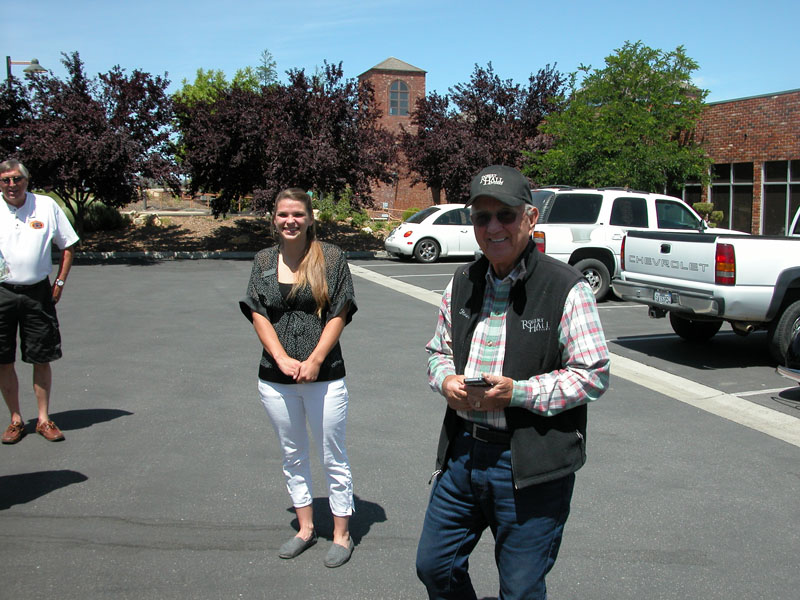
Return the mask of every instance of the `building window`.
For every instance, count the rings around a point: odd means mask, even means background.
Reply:
[[[702,202],[702,186],[699,179],[693,179],[686,181],[683,190],[682,195],[678,194],[675,194],[683,199],[689,206],[692,206],[696,203]]]
[[[800,160],[792,160],[790,161],[769,161],[764,163],[764,185],[762,219],[762,234],[767,235],[785,235],[792,219],[800,204]]]
[[[395,116],[406,116],[409,112],[409,90],[408,85],[401,81],[397,80],[392,83],[390,87],[389,108],[389,114]]]
[[[744,232],[750,233],[752,228],[753,176],[753,163],[734,163],[732,164],[715,164],[712,168],[712,180],[710,200],[714,206],[714,210],[722,211],[724,216],[720,226]]]

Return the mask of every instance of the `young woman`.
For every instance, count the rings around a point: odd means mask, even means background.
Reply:
[[[279,244],[259,252],[255,257],[246,297],[240,303],[241,310],[252,323],[263,348],[260,364],[258,388],[262,402],[279,438],[283,453],[283,470],[300,528],[297,535],[282,545],[279,551],[280,558],[293,558],[317,542],[313,519],[311,477],[306,420],[314,437],[326,477],[334,524],[333,543],[324,560],[327,567],[338,567],[349,560],[354,546],[349,534],[349,518],[353,511],[353,494],[350,468],[345,449],[345,440],[348,394],[344,379],[345,367],[339,343],[340,334],[357,310],[351,276],[343,253],[337,246],[317,241],[310,198],[302,188],[288,188],[277,195],[272,223]]]

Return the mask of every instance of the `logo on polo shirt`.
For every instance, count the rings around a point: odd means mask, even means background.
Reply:
[[[44,223],[38,220],[34,220],[30,222],[30,227],[37,230],[45,228],[44,227]]]

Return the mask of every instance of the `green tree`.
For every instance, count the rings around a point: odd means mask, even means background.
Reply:
[[[234,89],[259,92],[264,88],[277,83],[278,79],[276,69],[277,64],[269,51],[265,49],[261,54],[261,63],[256,67],[247,66],[236,71],[231,81],[228,82],[225,73],[221,70],[199,68],[196,73],[195,80],[191,83],[186,79],[182,79],[182,88],[173,95],[173,100],[182,105],[192,105],[202,100],[212,102],[220,98],[223,93]]]
[[[231,82],[231,88],[236,89],[241,89],[253,91],[258,91],[261,86],[257,70],[252,67],[248,66],[236,71]]]
[[[699,65],[687,56],[682,45],[669,52],[650,48],[639,42],[627,42],[605,59],[605,68],[593,70],[585,65],[578,68],[584,75],[581,85],[577,85],[578,73],[573,73],[570,81],[571,94],[566,108],[562,113],[550,115],[540,129],[549,139],[549,148],[526,153],[529,159],[522,171],[540,184],[568,184],[595,187],[614,185],[661,192],[680,188],[690,178],[706,179],[710,160],[694,137],[695,128],[702,112],[707,92],[692,85],[691,76]]]
[[[212,102],[220,98],[224,92],[235,89],[257,92],[261,89],[261,77],[257,69],[248,66],[236,71],[232,80],[228,82],[224,72],[220,70],[211,70],[198,69],[193,83],[189,83],[185,78],[182,82],[182,88],[173,95],[173,100],[183,105],[191,105],[201,101],[208,101]]]
[[[261,52],[261,61],[259,65],[255,70],[256,74],[261,86],[266,87],[276,84],[278,81],[277,72],[276,68],[277,64],[269,50],[266,49]]]
[[[193,83],[189,83],[187,79],[182,79],[182,88],[173,95],[173,100],[179,101],[183,104],[194,104],[200,101],[212,101],[216,99],[225,91],[230,87],[222,70],[206,70],[199,68],[197,72]]]

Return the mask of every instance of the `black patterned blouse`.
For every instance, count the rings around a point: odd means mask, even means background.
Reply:
[[[272,324],[279,340],[289,356],[301,361],[306,360],[318,343],[325,324],[349,303],[349,308],[345,316],[345,324],[349,323],[357,309],[351,275],[344,254],[337,246],[320,242],[325,262],[326,276],[330,301],[322,312],[322,320],[317,315],[316,303],[308,287],[301,289],[291,300],[286,300],[280,290],[277,277],[278,255],[277,246],[261,250],[255,257],[246,295],[239,303],[242,312],[252,323],[252,311],[257,312],[267,318]],[[331,381],[345,376],[345,366],[338,340],[321,365],[317,381]],[[258,374],[261,380],[275,383],[292,384],[295,380],[281,372],[271,355],[263,350]]]

